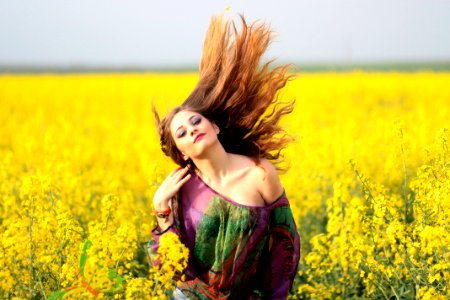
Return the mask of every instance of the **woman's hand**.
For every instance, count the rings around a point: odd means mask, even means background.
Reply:
[[[154,209],[157,211],[162,211],[166,210],[170,207],[169,202],[175,195],[182,186],[191,176],[190,174],[186,174],[190,168],[188,164],[185,168],[179,168],[171,172],[161,184],[155,193],[153,200]]]

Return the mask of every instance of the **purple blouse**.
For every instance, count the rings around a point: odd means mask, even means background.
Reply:
[[[285,192],[276,201],[266,206],[250,206],[237,203],[212,189],[194,172],[191,178],[180,188],[178,206],[175,212],[175,223],[164,232],[159,232],[158,227],[153,230],[153,237],[148,246],[151,257],[158,249],[160,235],[168,231],[178,234],[181,240],[190,250],[188,266],[185,271],[186,279],[177,286],[189,299],[286,299],[297,271],[300,254],[300,239]]]

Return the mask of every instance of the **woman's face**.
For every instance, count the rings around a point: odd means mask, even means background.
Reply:
[[[179,151],[181,152],[184,160],[191,158],[201,157],[205,150],[206,149],[218,141],[217,136],[219,129],[215,124],[211,122],[200,114],[189,110],[184,110],[177,113],[173,118],[170,127],[171,134]]]

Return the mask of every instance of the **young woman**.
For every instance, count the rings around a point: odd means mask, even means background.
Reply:
[[[282,116],[292,111],[294,103],[281,105],[277,99],[277,93],[291,77],[286,75],[287,65],[271,69],[268,62],[259,67],[260,60],[272,38],[272,33],[267,25],[260,23],[247,24],[242,16],[242,29],[238,32],[233,22],[219,16],[212,18],[203,46],[199,80],[194,90],[181,106],[175,108],[161,121],[154,107],[154,111],[163,152],[179,165],[162,183],[154,195],[153,203],[159,225],[154,229],[149,251],[154,254],[159,244],[159,237],[169,231],[175,232],[190,251],[189,263],[185,273],[186,280],[180,283],[174,294],[174,299],[286,299],[297,271],[300,254],[300,240],[287,198],[279,179],[275,165],[280,162],[280,152],[290,140],[278,123]]]

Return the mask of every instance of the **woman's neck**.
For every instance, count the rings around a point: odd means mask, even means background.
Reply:
[[[193,159],[193,161],[203,179],[205,179],[210,182],[221,184],[223,180],[229,173],[231,169],[231,165],[230,154],[226,152],[222,145],[218,142],[217,145],[218,146],[210,148],[208,152],[200,158]]]

